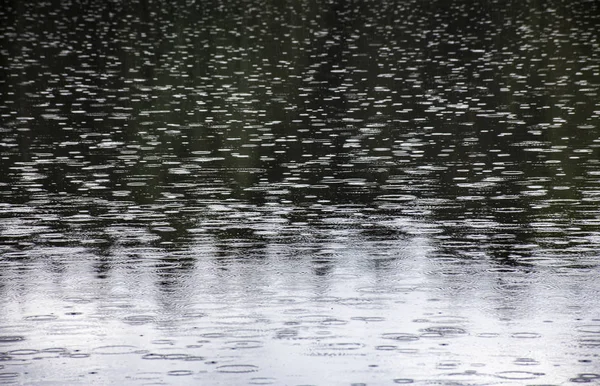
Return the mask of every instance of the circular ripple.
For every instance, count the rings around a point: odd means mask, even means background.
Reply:
[[[351,320],[354,320],[368,322],[379,322],[387,320],[383,317],[374,317],[364,316],[360,316],[358,317],[352,317]]]
[[[600,379],[600,374],[592,373],[584,373],[577,375],[581,378],[588,379]]]
[[[263,336],[265,335],[264,331],[252,329],[232,329],[226,331],[228,337],[240,339],[244,340],[262,337]]]
[[[154,340],[151,342],[152,344],[161,345],[174,345],[175,343],[175,341],[173,340],[164,339],[162,340]]]
[[[395,379],[392,381],[396,384],[409,384],[414,383],[414,381],[413,379],[405,378],[397,378],[399,379]]]
[[[164,357],[164,359],[169,360],[184,360],[188,359],[189,356],[186,354],[165,354]]]
[[[161,354],[150,353],[142,356],[142,359],[151,360],[158,360],[165,359],[165,356]]]
[[[304,303],[308,301],[308,299],[300,297],[293,297],[282,296],[278,297],[273,297],[265,301],[265,304],[283,305],[290,304],[299,304]]]
[[[320,323],[322,324],[320,325],[327,325],[338,326],[348,324],[348,321],[342,320],[341,319],[329,318]]]
[[[361,287],[356,290],[357,292],[369,294],[384,294],[401,293],[405,293],[414,291],[416,287]]]
[[[66,302],[74,303],[79,304],[88,304],[92,302],[91,300],[83,298],[77,297],[70,297],[68,298],[67,298],[62,299]]]
[[[54,324],[50,327],[49,332],[53,335],[63,335],[84,334],[96,327],[90,323],[61,323],[59,324]]]
[[[26,339],[22,336],[0,336],[0,343],[10,343],[19,342],[24,340]]]
[[[418,351],[417,349],[407,348],[401,348],[397,350],[400,353],[409,354],[413,354],[418,353]]]
[[[130,354],[135,353],[138,349],[137,347],[128,345],[109,345],[107,346],[103,346],[95,348],[92,351],[97,354],[108,355]]]
[[[185,361],[204,361],[206,359],[205,357],[197,356],[189,356],[185,358]]]
[[[429,317],[430,322],[438,324],[453,324],[464,323],[468,321],[468,318],[459,316],[445,315],[437,315]]]
[[[73,358],[86,358],[90,357],[90,354],[82,353],[76,353],[68,355],[68,357]]]
[[[16,350],[8,351],[7,354],[12,355],[18,356],[19,355],[32,355],[37,354],[41,351],[33,349],[32,349],[20,349]]]
[[[189,312],[184,314],[183,313],[182,317],[185,318],[195,319],[202,318],[207,316],[207,314],[202,312]]]
[[[225,333],[218,332],[215,332],[211,333],[206,333],[199,335],[204,338],[210,338],[208,339],[215,338],[223,338],[227,336]]]
[[[58,317],[54,315],[33,315],[25,317],[24,316],[24,320],[31,321],[47,321],[56,320]]]
[[[503,379],[516,380],[523,380],[534,379],[540,376],[544,375],[544,373],[538,373],[523,371],[502,371],[504,372],[500,372],[496,373],[496,376]]]
[[[444,326],[440,326],[438,327],[431,327],[423,329],[422,331],[428,334],[436,334],[442,336],[448,336],[463,335],[467,333],[464,329],[458,327]]]
[[[222,317],[218,319],[218,323],[220,324],[227,325],[249,325],[256,324],[257,320],[256,319],[244,316],[228,316],[226,317]]]
[[[311,299],[312,302],[319,303],[336,303],[340,301],[340,299],[339,297],[331,296],[321,296],[323,297],[318,297]]]
[[[354,343],[350,342],[352,343],[333,343],[327,344],[324,348],[332,350],[356,350],[364,347],[365,345],[361,343]]]
[[[343,305],[350,306],[355,306],[359,307],[363,309],[379,309],[384,307],[382,303],[380,298],[347,298],[339,301],[338,303]]]
[[[167,375],[172,376],[188,376],[193,374],[193,371],[187,370],[173,370],[167,372]]]
[[[584,325],[576,328],[577,331],[580,332],[594,334],[600,334],[600,325]]]
[[[391,345],[380,345],[375,347],[376,350],[386,351],[390,351],[398,349],[397,348],[397,346]]]
[[[579,341],[580,345],[588,347],[596,347],[600,346],[600,339],[594,339],[588,338],[586,339],[579,339]]]
[[[253,365],[225,365],[217,367],[217,371],[223,373],[249,373],[258,371],[258,367]]]
[[[414,341],[419,340],[419,336],[415,335],[416,334],[404,333],[386,333],[382,335],[383,340],[384,339],[389,339],[399,341]]]
[[[233,341],[225,343],[225,345],[227,348],[235,350],[236,349],[250,349],[259,348],[263,346],[262,342],[258,341],[250,340],[241,340],[239,341]]]
[[[541,363],[531,358],[518,358],[513,362],[517,365],[524,366],[538,365]]]
[[[5,380],[17,378],[19,375],[19,373],[9,372],[5,373],[0,373],[0,380]]]
[[[441,369],[453,369],[459,366],[461,362],[459,361],[448,360],[446,361],[442,361],[438,363],[437,362],[436,368]]]
[[[49,347],[51,348],[46,348],[40,351],[42,352],[46,352],[59,354],[63,354],[67,352],[67,349],[62,347]]]
[[[310,311],[309,309],[299,308],[295,308],[291,309],[287,309],[283,311],[283,314],[292,314],[292,315],[309,313]]]
[[[123,318],[123,322],[128,324],[135,325],[141,325],[153,322],[154,321],[154,317],[149,315],[132,315]]]
[[[487,338],[495,338],[500,336],[500,334],[496,333],[481,333],[477,335],[478,337]]]
[[[333,319],[328,315],[305,315],[303,316],[299,316],[298,318],[301,322],[306,323],[323,323],[327,321]]]
[[[258,385],[267,385],[274,384],[276,380],[275,378],[259,377],[255,377],[257,378],[251,378],[249,382],[249,384]]]
[[[540,338],[541,336],[541,334],[532,332],[518,332],[513,334],[510,336],[514,338],[527,339],[531,339]]]

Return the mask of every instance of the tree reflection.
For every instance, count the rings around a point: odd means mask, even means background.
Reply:
[[[541,248],[553,257],[565,245],[585,257],[596,247],[597,187],[598,163],[594,157],[597,140],[597,55],[591,39],[597,33],[578,5],[549,9],[547,4],[531,2],[506,9],[493,2],[483,9],[463,3],[420,2],[381,3],[383,16],[368,3],[351,0],[284,2],[266,1],[143,2],[93,2],[88,9],[76,1],[58,5],[11,2],[2,14],[2,76],[0,192],[5,209],[2,241],[7,253],[19,253],[47,245],[88,248],[97,258],[92,267],[97,276],[107,278],[123,248],[151,245],[166,254],[193,250],[200,234],[208,236],[216,264],[228,267],[234,260],[263,259],[271,245],[300,245],[302,238],[337,229],[355,230],[366,244],[388,239],[392,245],[406,243],[421,229],[386,224],[390,218],[407,219],[441,231],[430,237],[445,253],[468,258],[469,252],[481,252],[496,265],[527,270],[537,263]],[[340,265],[335,256],[310,253],[310,272],[324,278]],[[377,272],[391,269],[396,258],[374,260],[367,268]],[[161,271],[157,280],[165,288],[176,275]],[[186,257],[179,270],[193,272],[195,257]],[[460,244],[461,248],[445,248],[445,239]],[[28,229],[17,235],[9,231],[16,225]],[[328,241],[316,238],[317,246]]]

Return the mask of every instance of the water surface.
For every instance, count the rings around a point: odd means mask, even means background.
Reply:
[[[600,10],[596,1],[282,1],[7,1],[0,11],[0,384],[87,384],[462,385],[556,385],[600,382],[599,346],[600,147]]]

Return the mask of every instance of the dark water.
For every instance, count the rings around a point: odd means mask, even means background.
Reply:
[[[595,1],[382,1],[366,0],[7,1],[0,7],[0,384],[172,384],[377,385],[410,383],[422,385],[559,385],[600,382],[600,22],[600,4]]]

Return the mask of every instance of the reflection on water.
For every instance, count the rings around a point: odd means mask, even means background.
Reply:
[[[329,1],[73,1],[59,2],[7,1],[0,13],[0,383],[39,384],[321,384],[556,384],[599,381],[600,311],[598,307],[600,231],[599,185],[600,61],[598,4],[594,1],[506,2],[333,0]]]

